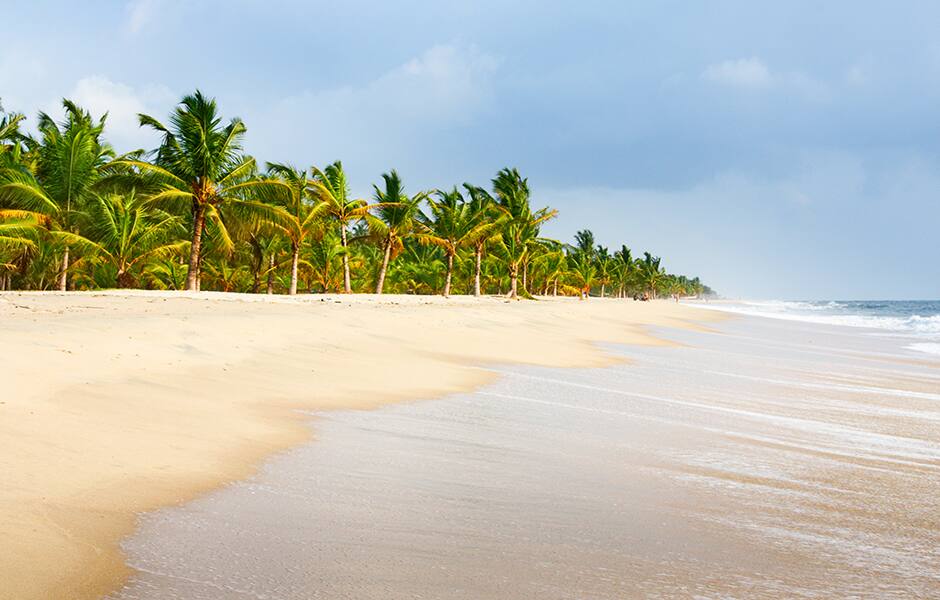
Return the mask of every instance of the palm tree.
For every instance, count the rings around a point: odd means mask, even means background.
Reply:
[[[0,211],[0,250],[14,251],[36,247],[35,237],[37,225],[35,218],[30,215],[19,216],[13,211]]]
[[[497,212],[494,208],[495,202],[491,195],[481,188],[465,182],[464,187],[468,193],[470,210],[472,214],[472,220],[477,223],[475,233],[471,236],[474,255],[474,284],[473,292],[478,298],[481,294],[481,284],[482,258],[488,244],[499,238],[500,234],[498,230],[502,223]]]
[[[27,151],[27,142],[32,141],[20,131],[20,124],[25,120],[25,116],[17,113],[4,113],[2,105],[0,105],[0,138],[0,168],[22,167],[23,154]]]
[[[593,232],[586,229],[576,232],[575,237],[575,244],[574,246],[577,253],[587,256],[589,258],[593,258],[595,253],[595,238]]]
[[[502,214],[504,224],[500,241],[508,263],[510,278],[510,298],[518,298],[518,279],[520,267],[526,259],[530,247],[537,239],[541,224],[557,215],[557,210],[544,208],[532,212],[530,204],[530,193],[527,180],[521,177],[517,169],[503,168],[493,181],[494,192],[497,202],[495,206]]]
[[[596,271],[595,263],[590,258],[588,254],[576,251],[570,261],[572,270],[571,273],[579,290],[590,290],[594,282]]]
[[[563,248],[562,244],[552,241],[544,245],[544,251],[538,257],[533,260],[533,264],[540,268],[544,282],[543,294],[548,295],[550,291],[550,294],[556,297],[558,293],[559,281],[567,271],[568,267],[568,260]]]
[[[631,284],[636,268],[630,248],[624,245],[622,245],[620,250],[614,251],[614,259],[616,266],[615,270],[619,291],[621,297],[625,296],[627,287]]]
[[[416,236],[420,242],[440,247],[444,252],[446,259],[446,274],[443,291],[445,297],[450,295],[455,257],[460,249],[473,243],[481,237],[480,212],[474,210],[474,205],[466,202],[456,187],[450,192],[436,191],[437,200],[429,199],[429,207],[432,217],[419,213],[417,217],[420,229]]]
[[[381,242],[383,257],[375,290],[375,294],[382,294],[389,262],[403,250],[403,240],[412,233],[420,203],[427,195],[420,192],[410,199],[404,192],[402,182],[396,170],[382,175],[385,185],[383,190],[374,185],[377,216],[368,216],[370,234]]]
[[[68,100],[63,100],[67,118],[60,126],[46,113],[40,113],[38,127],[40,139],[36,146],[36,159],[35,172],[15,166],[8,166],[0,171],[0,201],[9,207],[41,215],[42,221],[50,231],[50,239],[61,244],[61,266],[58,273],[58,290],[66,291],[71,248],[94,249],[94,245],[78,233],[77,226],[81,213],[93,192],[93,187],[100,179],[102,168],[113,155],[111,148],[101,139],[105,123],[105,116],[96,122],[89,113]]]
[[[344,272],[341,267],[337,268],[337,262],[342,262],[342,257],[346,257],[347,252],[342,246],[337,232],[327,231],[318,239],[314,239],[307,249],[307,262],[312,270],[311,283],[318,285],[321,292],[326,293],[342,289],[341,277]]]
[[[424,244],[415,240],[407,240],[404,245],[402,256],[395,269],[390,271],[388,282],[394,283],[394,288],[410,294],[432,294],[443,287],[441,272],[446,266],[442,249],[436,246]]]
[[[343,250],[342,255],[344,286],[344,293],[352,292],[348,246],[348,227],[351,222],[364,218],[372,207],[364,200],[351,198],[346,176],[340,160],[328,165],[323,171],[315,167],[312,168],[313,176],[312,191],[323,204],[325,214],[339,223],[341,245]]]
[[[125,195],[111,194],[96,196],[89,206],[89,237],[99,245],[98,262],[110,264],[115,270],[116,275],[113,284],[120,288],[132,287],[137,280],[137,274],[151,258],[169,258],[185,250],[190,242],[175,238],[175,234],[182,233],[182,224],[179,218],[158,210],[150,209],[134,192]]]
[[[328,205],[324,202],[317,203],[311,196],[312,184],[305,171],[298,170],[288,165],[279,163],[267,163],[267,169],[269,174],[286,184],[279,188],[274,188],[274,193],[264,196],[284,209],[278,213],[277,224],[284,232],[290,241],[291,247],[291,262],[289,294],[294,296],[297,292],[299,253],[305,241],[319,226],[318,217],[325,212]]]
[[[606,286],[610,279],[611,270],[613,265],[613,260],[607,248],[603,246],[598,245],[595,250],[594,256],[594,260],[596,267],[596,273],[597,279],[601,286],[600,297],[604,298],[606,294]]]
[[[17,267],[16,262],[24,253],[35,250],[38,246],[37,239],[38,222],[37,217],[30,213],[25,213],[18,211],[0,210],[0,290],[10,289],[10,280]]]
[[[256,167],[255,159],[242,154],[241,143],[247,128],[239,118],[233,118],[224,127],[215,100],[206,97],[198,89],[194,94],[185,96],[171,115],[169,128],[149,115],[139,115],[140,124],[160,132],[164,136],[160,147],[154,151],[152,163],[128,158],[111,163],[117,168],[129,168],[138,171],[152,191],[148,199],[153,203],[163,203],[189,208],[192,216],[191,241],[186,290],[198,290],[203,239],[208,219],[216,228],[216,233],[223,246],[230,249],[231,243],[222,213],[225,208],[236,217],[252,219],[277,218],[272,207],[247,200],[247,194],[260,188],[281,184],[272,180],[252,177]]]
[[[157,258],[150,261],[145,265],[143,274],[148,286],[156,289],[169,290],[180,290],[184,289],[186,281],[186,274],[183,262],[174,258],[167,257],[163,258]]]
[[[221,257],[205,261],[206,273],[207,277],[214,286],[221,291],[226,292],[230,292],[245,288],[249,284],[239,285],[247,281],[246,272],[247,270],[246,265],[232,262],[225,257]]]
[[[656,298],[656,289],[666,273],[660,268],[661,258],[652,256],[649,252],[644,252],[644,258],[641,260],[636,260],[640,278],[646,290],[652,298]]]

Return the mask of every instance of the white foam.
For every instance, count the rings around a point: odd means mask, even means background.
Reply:
[[[696,303],[697,307],[741,314],[785,320],[861,328],[876,329],[906,334],[924,335],[932,338],[940,335],[940,315],[932,315],[928,316],[912,315],[904,317],[896,316],[881,316],[857,314],[825,314],[829,311],[847,309],[846,305],[835,302],[824,304],[813,304],[802,302],[774,301],[759,302],[748,301],[731,303]]]
[[[940,355],[940,343],[928,343],[916,343],[906,346],[906,348],[925,353],[936,355]]]

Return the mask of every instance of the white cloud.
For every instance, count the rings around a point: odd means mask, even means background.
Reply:
[[[157,136],[139,127],[138,113],[149,113],[159,118],[168,113],[177,99],[167,87],[154,85],[136,88],[96,75],[80,79],[67,96],[97,117],[106,112],[108,113],[106,135],[119,152],[131,150],[141,147],[148,149],[158,140]]]
[[[124,25],[124,33],[130,35],[134,35],[140,32],[152,19],[159,7],[159,0],[133,0],[125,6],[126,18]]]
[[[750,88],[760,88],[770,86],[773,82],[773,78],[767,66],[757,57],[728,60],[707,66],[702,73],[702,78],[708,81],[737,87]]]
[[[785,72],[773,72],[758,56],[725,61],[709,65],[701,72],[701,78],[707,82],[744,90],[763,90],[774,89],[792,92],[809,100],[822,102],[830,99],[831,95],[829,86],[799,71]]]
[[[465,125],[492,106],[494,98],[493,76],[499,66],[500,60],[471,45],[447,44],[435,46],[368,82],[297,94],[273,103],[248,123],[253,153],[268,157],[299,157],[319,161],[342,158],[349,164],[358,164],[363,171],[379,172],[392,166],[402,166],[409,156],[439,129]]]

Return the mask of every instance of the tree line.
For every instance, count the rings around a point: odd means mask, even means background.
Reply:
[[[62,101],[66,117],[60,122],[40,112],[33,135],[24,131],[25,115],[0,111],[0,290],[80,290],[114,288],[233,291],[258,293],[353,292],[432,294],[503,294],[515,298],[536,295],[689,296],[711,293],[698,279],[666,273],[659,258],[647,252],[636,258],[626,245],[612,252],[596,243],[590,230],[579,231],[572,245],[541,236],[542,224],[558,216],[555,208],[533,208],[528,181],[514,168],[501,169],[487,187],[470,184],[409,194],[396,170],[385,173],[370,198],[353,198],[342,162],[306,169],[281,162],[261,165],[242,150],[246,127],[240,119],[223,120],[215,100],[198,91],[183,98],[165,122],[148,115],[139,115],[140,125],[160,134],[159,147],[119,154],[105,141],[106,115],[99,118],[69,100]]]

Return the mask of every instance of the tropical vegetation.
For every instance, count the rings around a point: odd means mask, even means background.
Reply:
[[[406,190],[402,176],[393,169],[382,175],[370,198],[354,197],[341,161],[307,168],[277,161],[261,164],[243,150],[247,126],[238,118],[224,119],[216,101],[196,90],[173,107],[166,121],[140,114],[139,124],[160,134],[157,147],[118,154],[107,142],[107,116],[97,116],[66,99],[62,121],[40,112],[31,132],[25,115],[0,111],[0,290],[79,290],[119,288],[297,294],[314,292],[503,295],[514,299],[553,295],[648,298],[704,295],[712,292],[699,279],[666,273],[660,258],[647,251],[637,256],[625,245],[613,251],[597,243],[591,230],[580,230],[571,244],[545,237],[542,226],[559,215],[556,209],[536,204],[527,179],[515,168],[501,169],[487,186],[465,183],[446,189]]]

